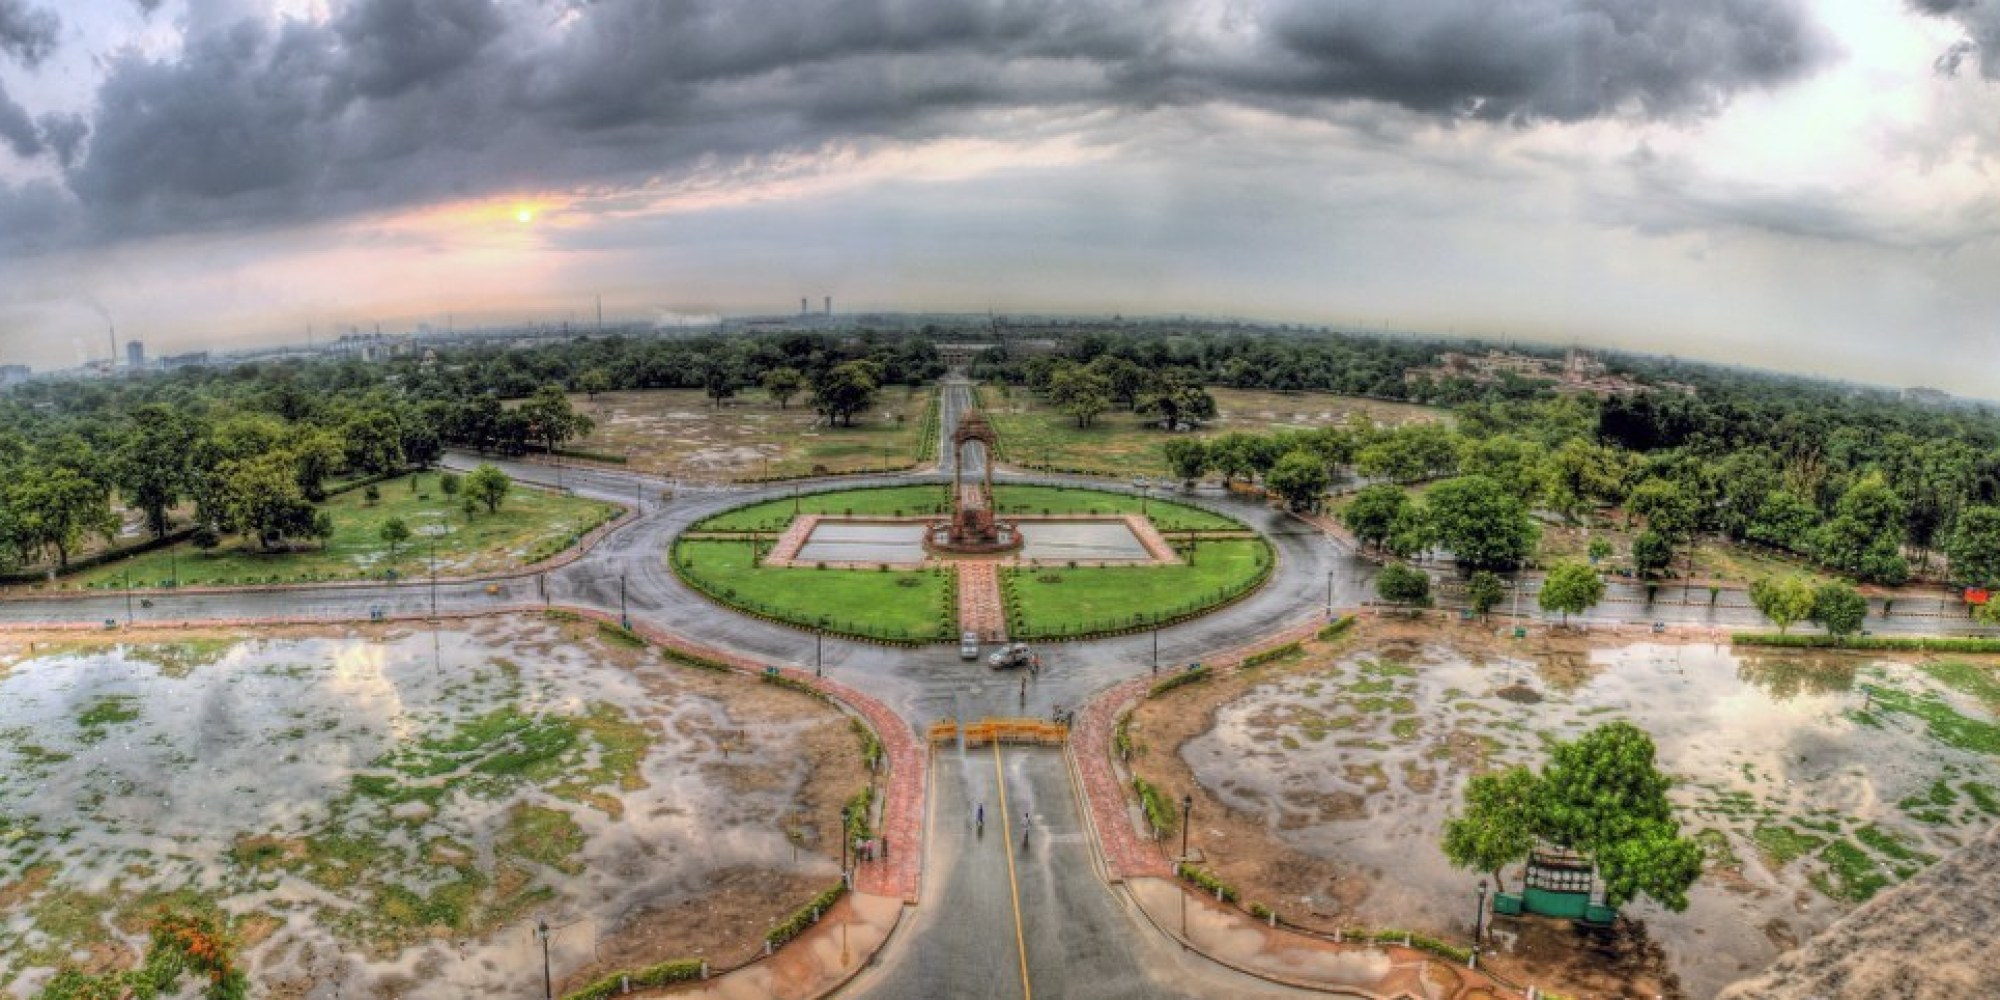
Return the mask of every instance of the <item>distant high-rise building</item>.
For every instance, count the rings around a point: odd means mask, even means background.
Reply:
[[[137,340],[127,341],[126,350],[128,367],[135,368],[142,368],[145,363],[144,347],[142,342]]]
[[[808,298],[802,296],[800,306],[800,315],[803,316],[809,315],[809,302]]]
[[[827,317],[831,317],[833,313],[832,300],[831,296],[824,296],[824,313]]]

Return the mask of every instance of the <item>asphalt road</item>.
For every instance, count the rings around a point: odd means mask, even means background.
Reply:
[[[1094,999],[1325,996],[1280,987],[1232,972],[1186,951],[1156,932],[1123,897],[1109,890],[1093,865],[1091,849],[1063,755],[1054,749],[941,749],[933,758],[930,834],[922,905],[910,914],[878,962],[843,993],[875,1000],[929,1000],[946,997],[1020,998],[1089,996]],[[975,808],[985,804],[986,822],[982,832],[974,823]]]

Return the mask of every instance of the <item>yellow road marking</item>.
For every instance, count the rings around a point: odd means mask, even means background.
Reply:
[[[1015,922],[1016,926],[1017,943],[1025,1000],[1033,1000],[1025,948],[1024,931],[1011,836],[1010,812],[1006,797],[1004,775],[1001,765],[1000,744],[996,741],[993,745],[1000,808]]]

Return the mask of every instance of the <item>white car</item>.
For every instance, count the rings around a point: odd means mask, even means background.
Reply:
[[[961,644],[960,655],[963,660],[977,660],[980,652],[980,640],[977,632],[971,631],[964,631],[961,635]]]

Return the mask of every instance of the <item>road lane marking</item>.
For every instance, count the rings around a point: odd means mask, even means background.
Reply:
[[[1017,946],[1025,1000],[1033,1000],[1025,948],[1024,930],[1012,844],[1010,810],[1006,799],[1004,773],[1002,769],[999,740],[995,740],[993,746],[999,801],[1013,909],[1016,926]]]

